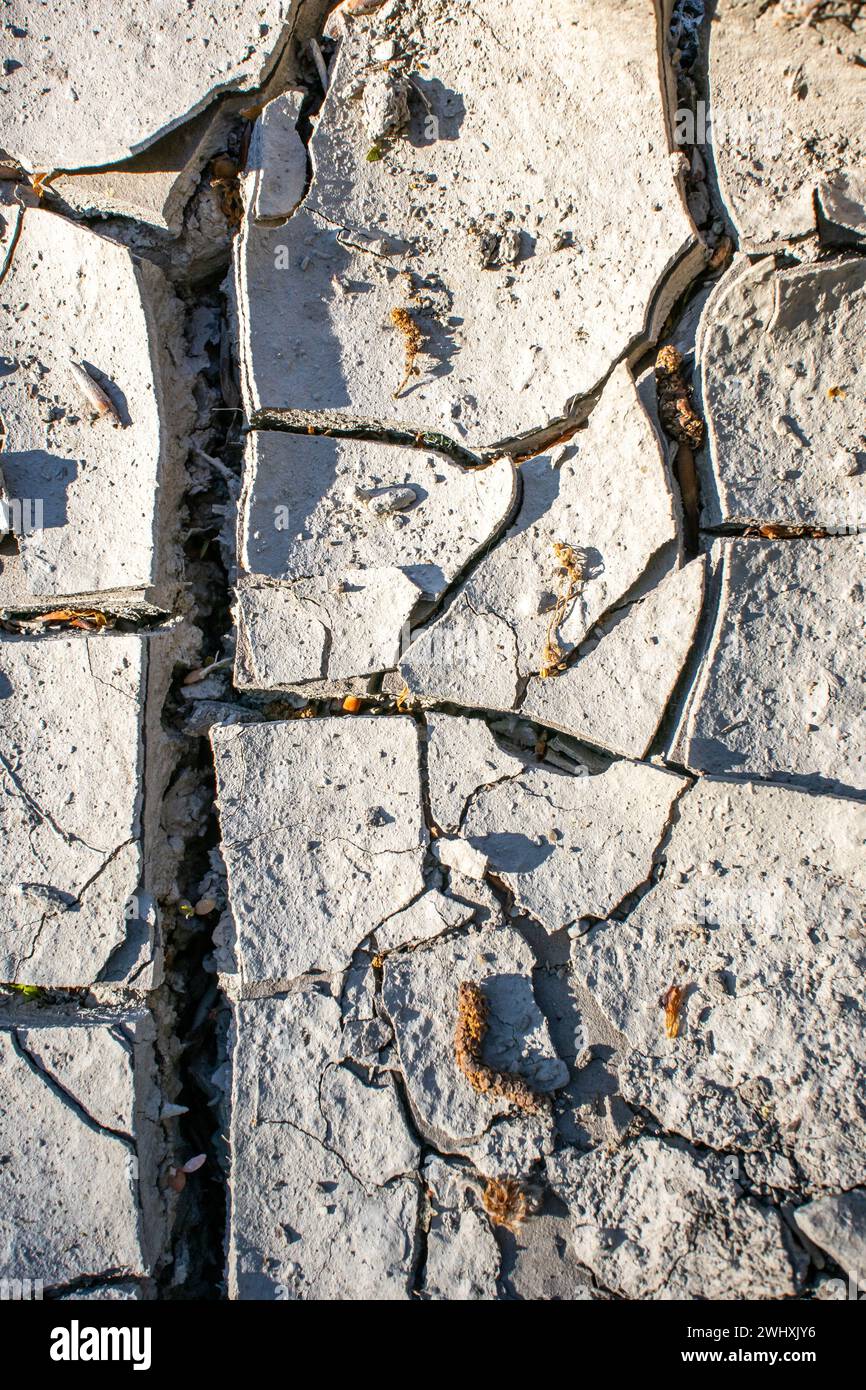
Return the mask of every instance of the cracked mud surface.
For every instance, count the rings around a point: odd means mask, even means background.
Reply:
[[[866,1283],[866,1035],[862,1001],[866,884],[864,281],[866,15],[753,0],[369,1],[215,2],[83,31],[64,3],[38,29],[13,2],[0,43],[0,712],[0,1280],[33,1279],[52,1300],[766,1300],[834,1298],[847,1275]]]

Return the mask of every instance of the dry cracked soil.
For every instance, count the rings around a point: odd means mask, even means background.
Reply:
[[[148,0],[38,6],[6,0],[0,42],[0,1297],[30,1281],[50,1300],[827,1300],[866,1280],[864,585],[866,581],[866,11],[843,0],[256,0]]]

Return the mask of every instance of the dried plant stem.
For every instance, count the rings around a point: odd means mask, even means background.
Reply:
[[[483,1062],[481,1055],[484,1038],[487,1034],[489,1007],[478,984],[473,982],[461,982],[458,992],[458,1018],[454,1041],[456,1064],[476,1092],[490,1096],[500,1096],[524,1112],[534,1114],[542,1112],[547,1106],[547,1098],[534,1093],[524,1079],[516,1074],[496,1071]]]
[[[401,307],[391,309],[391,322],[401,335],[404,343],[405,363],[405,375],[392,398],[397,399],[401,394],[412,376],[417,375],[416,358],[422,346],[423,338],[421,331],[413,317],[407,309]]]
[[[561,542],[554,542],[553,553],[560,567],[560,583],[557,597],[548,625],[540,672],[541,678],[549,678],[563,669],[565,655],[557,639],[557,634],[571,603],[580,591],[585,575],[584,563],[580,554],[572,547]]]

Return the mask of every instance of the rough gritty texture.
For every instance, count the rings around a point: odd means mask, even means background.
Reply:
[[[383,1004],[394,1030],[409,1101],[420,1128],[441,1150],[473,1154],[482,1172],[522,1171],[551,1146],[551,1121],[545,1113],[514,1118],[514,1109],[502,1095],[477,1093],[456,1066],[454,1041],[457,1018],[457,983],[467,979],[481,984],[490,1009],[489,1028],[483,1047],[484,1060],[497,1070],[519,1073],[535,1092],[551,1092],[567,1080],[567,1069],[555,1053],[546,1023],[534,996],[531,977],[532,953],[518,934],[503,925],[497,930],[435,942],[408,955],[388,957],[384,969]]]
[[[100,1025],[76,1021],[65,1026],[45,1020],[14,1027],[11,1018],[0,1016],[0,1065],[4,1081],[0,1101],[0,1279],[41,1279],[47,1289],[85,1277],[149,1274],[164,1234],[161,1201],[156,1194],[158,1147],[154,1122],[156,1115],[152,1076],[151,1029],[144,1016],[126,1016]]]
[[[751,266],[740,261],[719,283],[703,312],[696,347],[701,373],[703,403],[708,425],[708,446],[701,469],[702,517],[705,525],[765,523],[857,528],[866,524],[866,456],[862,404],[866,387],[866,372],[858,348],[866,330],[866,265],[854,259],[776,269],[771,258]]]
[[[866,714],[863,707],[864,658],[863,627],[865,537],[853,537],[787,542],[757,539],[716,542],[713,551],[719,593],[715,624],[691,699],[683,745],[685,764],[703,772],[794,778],[818,789],[866,788]]]
[[[648,1138],[611,1154],[600,1148],[585,1156],[568,1149],[548,1162],[552,1186],[570,1207],[574,1253],[605,1289],[628,1299],[724,1299],[792,1297],[797,1291],[805,1260],[792,1252],[780,1214],[755,1203],[742,1201],[737,1187],[726,1171],[723,1158]]]
[[[577,776],[529,766],[519,777],[480,790],[474,797],[464,820],[464,833],[471,846],[487,857],[491,869],[512,892],[518,904],[552,933],[586,916],[604,917],[649,876],[655,851],[662,841],[674,802],[685,783],[676,775],[643,765],[618,761],[606,772],[590,776]]]
[[[697,560],[670,574],[644,598],[603,624],[578,652],[574,665],[552,678],[531,680],[520,708],[522,715],[623,756],[641,758],[648,752],[693,643],[701,609],[704,587],[704,561]]]
[[[574,971],[624,1041],[619,1078],[626,1100],[645,1107],[669,1130],[718,1150],[779,1152],[790,1157],[813,1190],[852,1186],[864,1181],[864,1017],[859,983],[866,862],[866,809],[861,803],[767,785],[703,779],[681,799],[665,857],[665,874],[625,921],[600,924],[573,946]],[[684,989],[678,1038],[666,1038],[661,1000],[672,984]]]
[[[219,91],[254,87],[265,75],[282,42],[294,0],[263,0],[253,11],[240,0],[213,0],[207,5],[190,6],[181,0],[144,0],[133,13],[120,13],[110,0],[89,0],[85,24],[78,6],[66,2],[40,7],[37,15],[24,0],[15,0],[7,7],[2,49],[7,72],[2,84],[4,107],[2,146],[29,170],[72,169],[105,165],[138,150],[198,110]]]
[[[500,748],[485,722],[430,714],[426,720],[428,743],[427,758],[431,813],[434,821],[441,830],[452,833],[460,827],[471,797],[481,788],[518,775],[524,770],[524,761]]]
[[[190,409],[185,403],[173,413],[174,387],[167,379],[172,347],[177,350],[177,307],[161,273],[152,264],[135,261],[126,249],[59,216],[32,207],[23,214],[21,230],[0,289],[0,334],[7,363],[0,379],[0,411],[7,430],[2,465],[9,495],[41,506],[41,517],[30,507],[16,555],[0,558],[0,602],[22,606],[32,601],[122,591],[141,593],[159,602],[167,579],[168,545],[169,507],[177,491],[176,435]],[[70,364],[82,365],[111,401],[112,410],[98,419]]]
[[[409,903],[423,888],[421,872],[425,834],[422,820],[416,730],[411,720],[360,717],[216,728],[212,735],[217,768],[223,854],[228,868],[236,962],[246,980],[288,980],[308,970],[330,970],[348,965],[353,951],[380,922]]]
[[[240,587],[238,683],[263,689],[322,678],[336,679],[393,669],[408,638],[409,624],[419,605],[436,601],[483,546],[492,540],[511,514],[515,493],[515,470],[509,458],[482,469],[462,469],[445,457],[381,444],[265,433],[250,437],[240,532],[242,564],[252,577]]]
[[[673,501],[658,441],[641,406],[627,368],[615,370],[585,430],[576,436],[563,457],[541,456],[522,465],[523,500],[520,512],[506,535],[481,561],[444,615],[416,635],[399,668],[413,693],[466,706],[509,710],[518,705],[524,678],[541,670],[559,582],[554,544],[573,546],[581,558],[585,576],[554,635],[566,655],[577,647],[607,610],[620,602],[675,541],[676,527]]]
[[[795,1215],[796,1225],[814,1245],[827,1252],[860,1287],[866,1282],[866,1192],[859,1189],[820,1198],[800,1208]]]
[[[237,268],[245,389],[250,405],[408,422],[485,445],[531,430],[568,413],[570,398],[595,386],[608,366],[662,320],[667,295],[675,294],[673,266],[698,255],[695,234],[669,160],[655,27],[641,0],[509,8],[504,36],[502,5],[489,0],[444,15],[439,0],[413,0],[358,21],[336,21],[340,50],[310,149],[316,173],[312,189],[297,216],[276,230],[249,225],[240,241]],[[425,343],[418,373],[394,399],[404,373],[403,342],[389,322],[394,307],[414,315]],[[600,153],[617,148],[616,178],[601,185]],[[381,43],[393,43],[396,60],[377,55]],[[617,53],[618,83],[609,83],[611,53]],[[575,73],[580,73],[581,101],[573,101]]]
[[[0,730],[0,844],[4,866],[0,896],[0,980],[62,988],[113,978],[145,989],[160,968],[154,939],[154,823],[144,803],[148,789],[157,803],[165,777],[156,731],[144,766],[144,707],[149,685],[158,697],[159,685],[149,670],[162,661],[161,647],[172,639],[108,633],[98,637],[6,638],[0,643],[0,686],[3,698],[3,721]]]
[[[720,0],[714,10],[709,47],[711,139],[722,192],[745,249],[792,241],[815,231],[814,195],[823,200],[829,190],[846,191],[851,177],[862,170],[866,144],[861,70],[851,58],[862,51],[863,15],[851,25],[831,16],[819,26],[792,18],[803,5],[768,6],[761,0]]]
[[[263,0],[262,5],[144,0],[135,12],[7,0],[0,49],[0,1265],[0,1282],[42,1279],[47,1298],[97,1300],[492,1301],[826,1299],[865,1279],[862,967],[866,792],[863,773],[864,278],[862,7],[837,0],[472,0]],[[107,615],[103,635],[77,631],[63,612],[75,598]]]
[[[416,1171],[421,1154],[407,1126],[391,1079],[366,1082],[340,1063],[340,1005],[324,985],[270,1000],[244,1002],[235,1008],[233,1036],[232,1143],[234,1167],[228,1250],[229,1297],[247,1299],[399,1299],[408,1297],[414,1258],[414,1225],[418,1199]]]
[[[264,433],[251,435],[247,447],[246,486],[241,529],[241,559],[247,572],[289,582],[315,573],[334,578],[358,568],[401,568],[430,601],[435,600],[510,517],[517,481],[510,459],[501,459],[484,469],[463,469],[441,454],[356,440]],[[410,489],[415,498],[399,495]]]

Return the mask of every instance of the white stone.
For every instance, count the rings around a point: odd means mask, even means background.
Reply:
[[[244,583],[238,589],[238,642],[235,680],[240,688],[272,689],[312,680],[338,680],[392,669],[400,656],[400,637],[421,594],[414,582],[400,569],[346,571],[337,585],[323,580],[297,581],[291,585]]]
[[[140,223],[179,234],[183,231],[185,208],[196,190],[206,162],[224,148],[231,126],[229,114],[219,108],[210,108],[171,132],[131,158],[105,169],[62,173],[50,181],[51,192],[75,212],[133,218]]]
[[[393,1083],[388,1076],[367,1083],[341,1064],[340,1006],[322,987],[300,990],[279,998],[245,1001],[235,1006],[231,1051],[232,1065],[231,1134],[233,1173],[228,1245],[228,1297],[241,1300],[400,1299],[409,1297],[415,1248],[418,1196],[415,1174],[421,1153],[406,1125]]]
[[[172,639],[158,635],[106,633],[97,637],[6,637],[0,644],[0,692],[4,702],[0,733],[0,861],[0,980],[62,988],[118,979],[143,990],[158,982],[161,956],[155,942],[156,896],[166,888],[167,853],[159,831],[160,802],[173,761],[159,725],[159,713],[175,655]]]
[[[460,839],[439,838],[433,842],[433,853],[438,862],[448,868],[456,871],[471,880],[483,880],[487,872],[489,863],[487,856]]]
[[[152,1026],[144,1015],[120,1015],[92,1020],[53,1018],[41,1012],[29,1019],[0,1010],[0,1069],[4,1104],[0,1108],[0,1152],[3,1156],[4,1199],[0,1207],[0,1280],[41,1280],[46,1288],[120,1271],[141,1277],[153,1271],[166,1235],[165,1212],[157,1186],[162,1151],[154,1117],[156,1092],[153,1073]]]
[[[291,89],[268,103],[254,125],[247,156],[243,181],[248,214],[257,222],[283,222],[289,218],[303,198],[307,176],[307,152],[296,129],[305,92]]]
[[[483,1048],[484,1060],[495,1069],[519,1073],[534,1090],[546,1094],[565,1084],[569,1072],[554,1050],[546,1020],[536,1001],[532,981],[533,953],[516,931],[503,925],[482,932],[445,938],[407,954],[389,956],[384,963],[382,1003],[394,1029],[409,1103],[419,1128],[441,1151],[467,1153],[483,1173],[521,1172],[552,1145],[552,1127],[549,1115],[511,1114],[511,1105],[500,1096],[477,1093],[456,1065],[454,1047],[459,983],[467,979],[481,983],[490,1007],[489,1030]],[[485,1140],[498,1140],[492,1148]]]
[[[726,1171],[723,1157],[700,1154],[688,1146],[677,1147],[655,1138],[647,1138],[611,1153],[601,1147],[586,1155],[569,1148],[547,1161],[548,1177],[556,1193],[568,1203],[574,1252],[579,1262],[591,1270],[601,1286],[620,1298],[644,1300],[696,1300],[779,1299],[794,1296],[801,1285],[807,1261],[793,1253],[779,1212],[744,1199]]]
[[[347,967],[355,948],[385,919],[409,904],[424,889],[421,868],[426,837],[422,817],[416,728],[407,718],[346,717],[214,728],[211,735],[216,759],[223,856],[227,866],[235,965],[246,981],[286,981],[310,970],[329,971]]]
[[[466,719],[430,713],[426,719],[428,734],[428,751],[427,756],[430,803],[433,820],[441,830],[452,834],[458,830],[470,798],[480,788],[520,774],[525,766],[524,760],[501,749],[486,723],[478,719]]]
[[[828,1253],[856,1283],[860,1290],[866,1283],[866,1193],[862,1189],[822,1197],[798,1209],[794,1214],[796,1225],[812,1243]]]
[[[248,436],[240,534],[240,559],[247,572],[282,580],[362,568],[402,568],[433,601],[503,526],[511,513],[516,493],[516,473],[510,459],[502,458],[485,468],[463,469],[442,454],[366,441],[263,432]],[[377,514],[377,498],[395,489],[411,488],[418,500],[397,517]]]
[[[112,593],[164,602],[171,571],[171,539],[182,476],[176,439],[189,419],[189,406],[179,401],[177,372],[170,355],[177,338],[179,308],[161,272],[148,261],[135,261],[127,249],[59,216],[32,207],[23,214],[20,234],[0,289],[0,337],[12,368],[0,378],[0,411],[7,431],[2,466],[9,495],[29,508],[19,535],[19,554],[2,558],[0,603],[23,608],[40,599]],[[83,388],[93,379],[116,410],[98,418]]]
[[[709,45],[709,136],[721,191],[739,234],[740,247],[746,250],[801,238],[816,230],[814,196],[827,185],[844,193],[866,158],[866,126],[862,95],[862,74],[856,61],[862,36],[837,15],[822,16],[821,25],[786,19],[780,6],[767,6],[760,0],[720,0],[713,14]]]
[[[13,0],[7,8],[0,57],[15,67],[4,79],[5,110],[2,138],[6,152],[30,170],[75,169],[107,165],[143,148],[202,109],[220,92],[255,89],[268,74],[281,50],[298,7],[290,0],[262,0],[254,11],[237,0],[214,0],[207,6],[192,6],[181,0],[141,0],[134,12],[120,13],[111,0],[90,0],[85,23],[78,5],[62,0],[35,13],[26,0]]]
[[[304,420],[318,413],[341,419],[398,420],[467,439],[475,448],[525,433],[569,415],[572,399],[593,389],[617,360],[656,334],[673,301],[704,259],[669,157],[656,24],[648,25],[641,0],[619,0],[592,8],[508,6],[488,0],[452,14],[446,27],[434,0],[414,0],[393,13],[377,12],[365,24],[336,20],[340,48],[310,147],[315,179],[299,213],[277,232],[249,225],[238,246],[237,275],[247,405],[286,408]],[[390,320],[395,307],[414,313],[424,339],[418,374],[404,384],[404,343]],[[386,28],[402,57],[385,72],[375,69],[374,51]],[[610,81],[608,55],[613,45],[619,55],[616,91]]]
[[[866,370],[858,347],[866,333],[866,266],[859,259],[777,269],[767,258],[752,266],[739,261],[718,284],[702,315],[696,344],[708,444],[699,456],[703,525],[761,523],[854,528],[866,526],[866,445],[860,403],[866,390]],[[847,462],[840,469],[840,452]]]
[[[858,802],[758,783],[740,783],[703,778],[683,797],[665,854],[665,873],[624,922],[603,923],[572,945],[574,975],[623,1039],[617,1070],[625,1100],[646,1108],[666,1130],[721,1151],[744,1152],[782,1149],[815,1190],[862,1184],[866,1172],[862,1080],[866,1050],[859,958],[862,947],[862,907],[866,890],[866,808]],[[672,985],[683,990],[679,1037],[667,1037],[663,1001]]]
[[[862,637],[866,536],[851,536],[817,540],[737,540],[716,542],[713,551],[718,599],[714,626],[683,724],[682,759],[692,769],[715,774],[730,773],[798,780],[819,790],[866,789],[866,713],[863,708],[864,648]]]
[[[520,513],[503,539],[482,559],[443,616],[418,632],[399,666],[413,693],[474,708],[511,709],[518,704],[523,680],[542,669],[551,617],[561,580],[554,544],[566,544],[579,552],[585,575],[554,637],[565,654],[575,649],[608,610],[623,601],[652,565],[675,551],[677,530],[669,479],[656,436],[640,402],[627,367],[619,366],[612,375],[586,429],[574,438],[568,458],[555,467],[549,455],[522,464],[523,498]]]
[[[418,944],[453,929],[466,925],[474,916],[475,908],[470,904],[460,902],[436,890],[427,891],[413,904],[385,921],[376,931],[376,944],[380,953],[402,946]]]
[[[704,588],[704,562],[701,558],[666,576],[649,594],[603,625],[598,642],[565,671],[547,679],[532,678],[520,708],[523,716],[624,756],[644,758],[656,733],[692,645],[699,620]]]
[[[618,761],[603,773],[579,777],[529,765],[521,776],[478,791],[465,817],[463,831],[470,845],[488,859],[490,868],[514,894],[517,903],[551,933],[569,926],[585,915],[604,917],[648,877],[678,794],[687,783],[677,775],[645,765]]]
[[[501,1263],[500,1251],[489,1220],[481,1209],[477,1182],[460,1168],[435,1157],[424,1168],[424,1178],[432,1204],[430,1226],[427,1235],[427,1257],[424,1274],[424,1296],[435,1301],[487,1301],[497,1299],[497,1280]]]
[[[436,601],[484,546],[496,536],[512,512],[517,477],[511,459],[503,458],[483,468],[461,468],[443,455],[354,440],[266,433],[249,437],[240,527],[240,560],[250,577],[242,580],[239,593],[239,684],[265,689],[311,679],[350,677],[393,668],[408,640],[409,622],[420,604]]]

